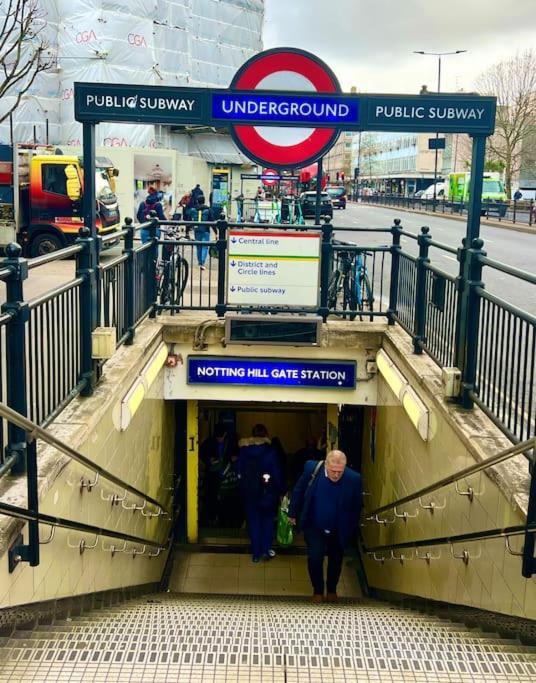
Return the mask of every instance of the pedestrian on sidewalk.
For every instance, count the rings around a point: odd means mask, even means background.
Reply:
[[[345,454],[339,450],[331,450],[324,461],[309,460],[305,465],[303,473],[293,490],[288,514],[290,521],[294,524],[298,523],[304,534],[308,555],[308,568],[313,590],[312,602],[319,603],[323,601],[325,585],[323,566],[324,558],[327,554],[328,561],[326,583],[327,592],[325,600],[329,602],[337,602],[337,586],[341,573],[344,553],[358,526],[362,502],[362,486],[360,474],[348,467]]]
[[[188,220],[198,222],[208,222],[210,219],[210,209],[206,204],[204,195],[197,195],[195,207],[188,210]],[[197,242],[210,242],[210,229],[209,225],[198,225],[194,227],[194,237]],[[201,270],[205,270],[205,264],[208,253],[208,246],[199,244],[196,246],[198,263]]]

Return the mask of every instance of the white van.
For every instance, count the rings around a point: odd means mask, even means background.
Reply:
[[[435,183],[436,193],[435,192],[436,199],[442,199],[446,197],[448,190],[448,184],[444,182]],[[434,184],[432,184],[423,191],[420,198],[423,199],[434,199]]]

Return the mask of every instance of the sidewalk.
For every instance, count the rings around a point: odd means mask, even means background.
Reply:
[[[388,209],[426,216],[439,216],[439,217],[465,223],[467,222],[467,216],[462,216],[447,213],[427,211],[421,211],[379,203],[358,202],[350,200],[351,205],[358,204],[373,208],[381,208]],[[515,224],[510,221],[501,221],[482,217],[481,220],[481,225],[493,227],[497,227],[514,231],[536,235],[536,223],[531,226],[517,223]]]

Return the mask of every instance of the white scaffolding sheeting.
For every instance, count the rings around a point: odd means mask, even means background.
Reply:
[[[181,86],[185,85],[227,87],[239,66],[262,48],[262,31],[265,0],[39,0],[46,19],[45,34],[56,59],[56,68],[37,78],[13,116],[14,138],[17,142],[45,141],[48,120],[49,142],[53,144],[81,144],[81,126],[74,121],[73,98],[74,81]],[[97,145],[149,147],[159,144],[155,126],[100,124],[97,129]],[[0,127],[0,142],[9,142],[9,122],[5,121]],[[0,103],[0,112],[14,100],[15,93],[8,93]],[[202,153],[198,150],[192,152],[206,158],[210,146],[205,139]],[[5,1],[0,0],[0,19]]]

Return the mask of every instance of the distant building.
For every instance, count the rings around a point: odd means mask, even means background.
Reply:
[[[324,174],[329,175],[329,181],[331,185],[337,183],[349,185],[351,181],[353,173],[352,164],[352,151],[353,141],[357,134],[350,132],[342,132],[338,140],[333,147],[324,158],[323,163],[323,168]]]
[[[360,136],[360,143],[354,144],[352,164],[353,168],[359,168],[359,187],[369,187],[390,193],[409,195],[432,184],[434,179],[434,167],[435,151],[429,149],[428,144],[432,134],[394,133],[364,133]],[[437,177],[442,178],[443,150],[438,151]]]

